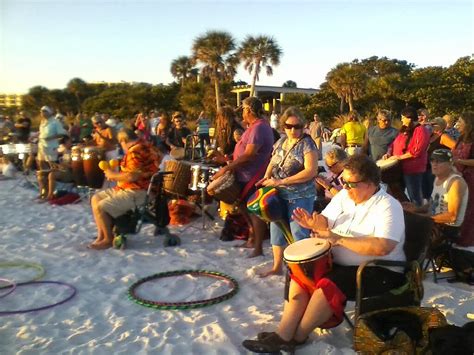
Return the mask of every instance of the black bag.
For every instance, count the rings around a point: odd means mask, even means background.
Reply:
[[[474,253],[469,251],[460,249],[452,248],[449,253],[450,263],[456,275],[456,280],[458,281],[465,282],[469,284],[474,285]]]
[[[470,322],[461,327],[452,325],[431,329],[429,331],[429,338],[430,348],[433,355],[443,355],[447,354],[454,355],[470,355],[474,353],[474,322]]]
[[[115,234],[132,234],[136,233],[136,229],[138,222],[140,218],[140,213],[137,207],[134,209],[129,211],[123,215],[113,219],[114,228],[113,229]]]
[[[247,221],[243,215],[239,213],[235,214],[228,213],[226,217],[223,229],[222,228],[220,239],[222,241],[231,241],[235,239],[248,239],[250,229]]]

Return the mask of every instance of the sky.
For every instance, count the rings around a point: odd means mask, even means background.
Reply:
[[[239,44],[246,36],[263,34],[273,36],[283,50],[280,65],[275,67],[271,78],[262,72],[258,84],[280,86],[287,80],[294,80],[300,88],[318,88],[325,80],[326,74],[339,63],[376,56],[409,61],[419,67],[452,65],[457,59],[474,54],[474,0],[447,0],[443,1],[415,0],[320,1],[240,0],[187,0],[94,0],[0,0],[0,93],[26,93],[32,86],[41,85],[49,89],[64,88],[70,79],[78,77],[88,82],[147,82],[153,84],[167,84],[175,80],[170,73],[171,62],[179,56],[190,55],[194,39],[209,30],[228,31]],[[234,80],[252,81],[250,74],[241,67]]]

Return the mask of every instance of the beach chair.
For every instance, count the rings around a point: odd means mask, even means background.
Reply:
[[[433,317],[435,325],[443,325],[443,318],[440,314],[426,311],[419,307],[423,298],[424,290],[422,281],[423,277],[421,266],[426,256],[434,224],[431,218],[405,211],[404,210],[405,228],[405,238],[404,249],[407,261],[405,262],[378,260],[368,261],[359,266],[357,273],[357,289],[355,303],[355,309],[354,326],[346,315],[345,317],[354,329],[354,350],[359,351],[368,345],[367,334],[367,324],[369,320],[375,313],[382,314],[388,314],[395,312],[404,312],[406,317],[422,315],[427,322]],[[379,295],[368,297],[364,296],[364,270],[368,265],[391,267],[402,267],[407,281],[399,287]]]
[[[167,206],[167,200],[163,188],[163,182],[164,176],[172,172],[158,172],[151,177],[144,203],[136,208],[117,218],[113,219],[113,231],[114,235],[113,244],[114,248],[121,249],[125,249],[127,242],[127,236],[130,234],[136,234],[140,232],[141,228],[144,223],[152,223],[156,225],[155,235],[160,234],[165,235],[164,246],[174,246],[180,244],[179,237],[169,233],[167,226],[169,222],[169,218]]]

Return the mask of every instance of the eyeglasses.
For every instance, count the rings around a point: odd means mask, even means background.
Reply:
[[[347,181],[342,178],[341,177],[341,182],[343,187],[348,190],[352,189],[357,188],[359,184],[365,182],[363,181],[351,182]]]
[[[284,124],[284,128],[290,130],[294,128],[295,129],[301,129],[304,127],[300,124],[293,124],[295,125],[286,123]]]
[[[383,122],[388,123],[391,121],[388,119],[378,119],[379,122]]]

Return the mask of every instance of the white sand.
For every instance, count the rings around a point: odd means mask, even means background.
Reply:
[[[262,267],[271,265],[271,252],[268,240],[265,244],[265,256],[252,259],[245,258],[248,251],[232,247],[236,242],[225,243],[218,240],[218,235],[202,229],[191,229],[181,234],[182,246],[164,249],[161,237],[153,237],[153,225],[145,225],[140,234],[130,237],[128,250],[91,251],[85,247],[94,238],[95,228],[87,202],[76,205],[54,206],[34,202],[35,192],[18,185],[18,180],[0,181],[0,261],[25,261],[39,263],[47,270],[44,279],[67,282],[75,286],[78,292],[75,298],[61,306],[38,312],[0,317],[0,354],[67,353],[144,353],[153,352],[163,354],[232,354],[246,353],[241,345],[244,339],[254,337],[259,331],[275,329],[282,312],[283,277],[258,278],[255,273]],[[223,272],[237,279],[241,290],[231,299],[219,304],[195,310],[162,311],[142,307],[127,299],[127,288],[140,278],[159,272],[181,269],[203,269]],[[461,325],[468,321],[467,312],[474,312],[473,289],[464,284],[432,283],[431,274],[425,282],[424,306],[437,306],[447,317],[449,322]],[[171,301],[196,300],[221,294],[229,289],[224,282],[183,276],[143,286],[140,295]],[[64,288],[47,285],[36,287],[20,287],[7,297],[0,299],[0,311],[50,304],[67,296],[69,291]],[[309,342],[298,354],[352,354],[352,334],[346,322],[331,331],[314,331]],[[0,276],[26,280],[34,274],[34,270],[0,269]],[[348,310],[352,313],[353,303],[349,303]]]

